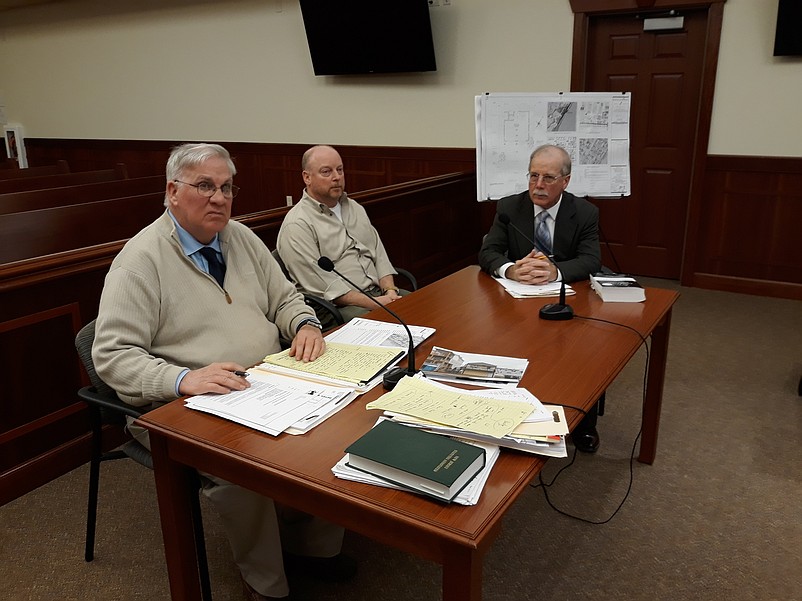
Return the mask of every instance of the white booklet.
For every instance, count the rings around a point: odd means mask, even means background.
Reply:
[[[635,278],[624,274],[611,274],[607,275],[590,275],[591,286],[594,290],[601,298],[604,302],[641,302],[645,301],[645,291],[640,285]]]
[[[451,350],[435,346],[421,367],[421,372],[428,378],[447,382],[469,384],[501,388],[513,388],[518,385],[528,365],[528,359],[502,356],[469,353]]]

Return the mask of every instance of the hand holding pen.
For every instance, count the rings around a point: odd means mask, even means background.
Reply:
[[[232,362],[221,362],[211,364],[205,367],[187,372],[179,386],[179,392],[183,395],[194,395],[212,393],[220,394],[247,389],[250,385],[246,378],[248,374],[243,366]]]

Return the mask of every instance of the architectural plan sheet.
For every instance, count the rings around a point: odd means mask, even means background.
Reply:
[[[579,196],[616,197],[629,195],[631,191],[629,150],[631,93],[560,93],[489,93],[475,97],[477,172],[477,197],[479,201],[494,200],[524,191],[528,188],[527,176],[529,156],[536,147],[545,144],[555,144],[565,149],[572,158],[572,172],[567,191]]]

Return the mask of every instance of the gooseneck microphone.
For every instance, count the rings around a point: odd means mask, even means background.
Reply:
[[[331,259],[325,256],[321,256],[318,260],[318,266],[325,271],[334,273],[344,280],[355,289],[368,297],[378,306],[385,310],[397,320],[404,328],[408,337],[408,368],[395,367],[389,370],[383,375],[383,387],[387,390],[392,390],[395,386],[405,375],[414,376],[417,371],[415,367],[414,341],[410,330],[406,323],[394,312],[384,305],[379,302],[372,296],[336,270],[334,264]]]
[[[566,304],[566,298],[565,281],[561,279],[559,302],[546,304],[539,310],[539,318],[546,320],[569,320],[573,318],[574,314],[572,307]],[[510,226],[526,240],[531,243],[534,248],[543,254],[552,265],[554,265],[559,274],[559,268],[549,254],[534,240],[514,224],[506,213],[499,213],[498,218],[502,224]]]

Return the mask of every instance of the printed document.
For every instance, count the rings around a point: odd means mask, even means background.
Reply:
[[[409,345],[406,331],[401,324],[384,322],[376,320],[357,317],[351,320],[325,337],[327,343],[335,342],[356,345],[387,347],[393,347],[407,349]],[[409,325],[415,347],[435,332],[435,328]]]
[[[291,430],[295,433],[304,433],[346,405],[357,396],[353,388],[326,386],[276,374],[260,373],[253,371],[247,376],[251,387],[241,391],[234,391],[224,394],[207,394],[190,397],[186,402],[187,407],[219,416],[263,432],[276,436],[282,432]]]
[[[524,284],[511,279],[495,277],[494,279],[514,298],[553,297],[560,297],[561,282],[552,282],[538,285]],[[570,285],[565,285],[565,292],[566,296],[576,294]]]

